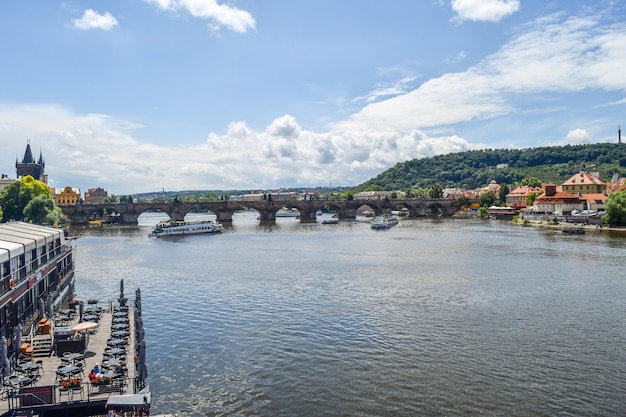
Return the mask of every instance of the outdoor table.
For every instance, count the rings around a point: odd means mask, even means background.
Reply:
[[[119,317],[117,318],[113,318],[112,321],[115,324],[127,324],[129,323],[129,319],[127,317],[121,318],[123,317]]]
[[[99,317],[96,315],[87,315],[83,317],[83,319],[84,321],[97,322],[99,321]]]
[[[126,350],[121,348],[112,348],[108,349],[105,349],[105,352],[113,356],[118,356],[126,353]]]
[[[107,341],[107,344],[110,346],[117,346],[124,345],[128,344],[126,339],[118,338],[115,339],[111,339]]]
[[[9,383],[14,387],[19,387],[31,384],[33,380],[33,378],[31,377],[19,375],[13,375],[15,376],[10,376],[8,379]]]
[[[113,312],[113,317],[118,318],[128,317],[128,313],[126,312],[115,312],[114,314]]]
[[[123,330],[119,330],[117,331],[113,331],[111,334],[111,336],[118,338],[124,338],[129,336],[129,331]]]
[[[58,372],[62,374],[67,375],[77,371],[80,369],[78,366],[70,365],[66,366],[64,366],[57,369],[57,373]]]
[[[129,324],[125,324],[119,323],[118,324],[114,324],[110,327],[114,330],[126,330],[129,328]]]
[[[102,365],[106,367],[113,367],[119,364],[120,365],[124,364],[124,361],[120,359],[114,358],[113,359],[109,359],[103,362]]]
[[[29,374],[35,371],[38,371],[41,367],[42,366],[38,363],[34,362],[26,362],[19,364],[19,366],[24,372],[30,373]]]
[[[75,362],[79,362],[83,360],[84,360],[84,354],[80,353],[65,352],[63,355],[63,357],[70,360],[75,363]]]

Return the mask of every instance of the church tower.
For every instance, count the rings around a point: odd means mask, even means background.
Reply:
[[[24,176],[29,175],[35,179],[40,181],[47,182],[47,177],[44,172],[45,164],[43,160],[42,154],[40,150],[39,160],[35,162],[31,149],[29,140],[27,144],[23,159],[21,163],[16,160],[16,173],[18,179]]]

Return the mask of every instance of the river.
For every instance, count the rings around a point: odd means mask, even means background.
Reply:
[[[146,237],[155,218],[144,217],[139,226],[83,227],[71,229],[77,235],[76,286],[78,298],[115,299],[122,277],[129,297],[138,286],[142,291],[147,347],[148,380],[153,394],[152,412],[176,412],[182,416],[463,416],[471,415],[564,416],[613,416],[626,414],[626,279],[626,236],[609,232],[591,231],[584,235],[569,235],[539,227],[522,227],[499,221],[444,219],[408,219],[388,230],[371,230],[366,221],[346,221],[336,225],[304,224],[293,218],[278,219],[274,225],[261,225],[253,213],[238,214],[222,235],[190,236],[170,241]]]

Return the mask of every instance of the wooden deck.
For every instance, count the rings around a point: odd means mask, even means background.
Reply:
[[[60,390],[56,372],[58,367],[62,365],[61,357],[54,351],[48,356],[34,358],[34,362],[40,362],[42,370],[41,375],[33,384],[23,387],[20,392],[24,394],[30,391],[32,395],[28,394],[19,398],[8,398],[4,390],[0,404],[0,415],[4,414],[12,407],[19,406],[20,401],[35,401],[36,397],[43,398],[48,405],[51,400],[56,404],[62,404],[69,405],[69,403],[106,401],[112,395],[134,393],[135,363],[134,365],[135,347],[134,315],[132,303],[128,303],[128,319],[130,336],[126,345],[126,371],[125,384],[121,387],[117,385],[94,386],[89,382],[88,375],[97,362],[100,366],[105,359],[103,355],[112,331],[113,312],[110,306],[105,306],[100,316],[99,326],[93,334],[89,334],[87,349],[84,353],[84,376],[78,378],[82,380],[80,388],[71,392]],[[67,324],[71,326],[77,324],[79,319],[75,318]],[[23,342],[28,342],[28,338],[24,338]],[[85,314],[89,314],[87,308]]]

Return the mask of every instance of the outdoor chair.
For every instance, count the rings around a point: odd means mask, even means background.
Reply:
[[[58,389],[59,397],[59,401],[61,402],[63,398],[64,395],[66,395],[68,401],[71,401],[72,391],[70,388],[66,388],[60,387]]]
[[[82,384],[78,386],[70,388],[72,401],[73,399],[74,401],[74,396],[78,394],[79,396],[80,394],[81,401],[84,397],[84,389]]]

